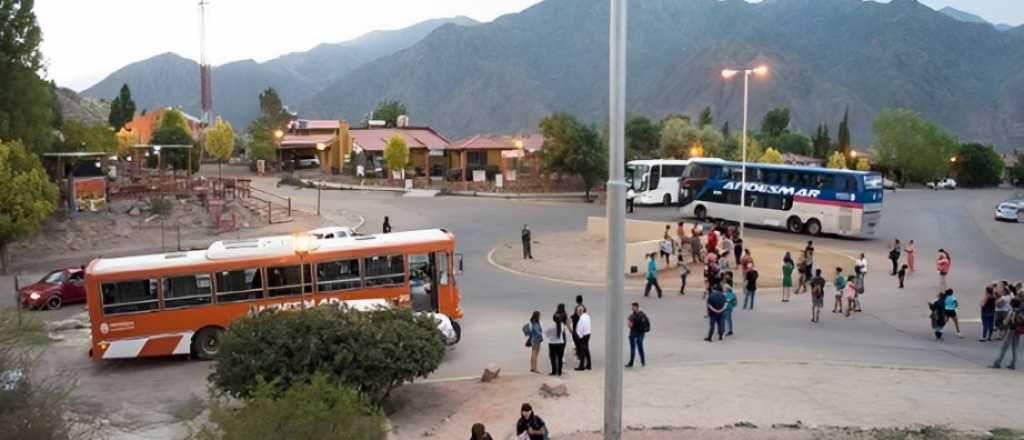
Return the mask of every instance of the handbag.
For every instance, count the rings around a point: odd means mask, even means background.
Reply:
[[[527,338],[525,342],[525,347],[532,347],[532,338],[528,337]]]

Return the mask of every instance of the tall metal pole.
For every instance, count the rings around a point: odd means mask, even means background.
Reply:
[[[607,303],[605,391],[604,400],[604,440],[619,440],[622,432],[623,374],[625,318],[624,295],[625,237],[625,197],[626,189],[624,164],[625,140],[624,136],[625,118],[627,7],[626,0],[610,0],[609,61],[609,177],[607,185],[606,215],[608,219]]]
[[[745,210],[746,200],[745,195],[746,189],[747,137],[748,109],[748,93],[749,77],[751,73],[751,69],[744,69],[744,88],[743,111],[742,145],[741,180],[741,197],[740,220],[740,238],[745,239],[744,230],[745,232]]]

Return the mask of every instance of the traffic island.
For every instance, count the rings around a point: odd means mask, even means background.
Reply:
[[[535,235],[532,244],[533,259],[523,259],[521,242],[504,242],[490,252],[489,261],[496,266],[508,271],[538,278],[578,285],[598,287],[606,284],[607,243],[604,237],[605,225],[603,218],[590,217],[587,231],[581,231]],[[675,237],[676,225],[662,222],[627,220],[626,265],[623,269],[632,285],[642,283],[646,268],[644,255],[658,252],[658,242],[662,239],[666,225],[670,227],[671,235]],[[747,238],[746,247],[750,249],[759,273],[759,288],[780,288],[782,283],[782,259],[787,250],[796,261],[806,242],[801,238],[790,240],[764,240]],[[843,267],[846,273],[852,273],[855,261],[851,256],[818,247],[815,253],[815,267],[821,268],[827,280],[834,272],[834,267]],[[664,258],[658,258],[659,282],[664,289],[677,288],[680,281],[676,258],[674,255],[666,266]],[[688,279],[688,289],[703,288],[703,267],[691,261],[689,249],[683,255],[691,273]],[[693,225],[687,223],[685,227],[688,234]]]

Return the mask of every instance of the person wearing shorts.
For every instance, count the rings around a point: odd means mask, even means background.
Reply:
[[[824,278],[821,275],[821,270],[816,268],[815,277],[811,279],[812,307],[812,322],[820,322],[820,313],[823,308],[824,298],[824,290],[826,282]]]
[[[963,338],[960,329],[957,316],[958,302],[952,289],[947,289],[944,302],[944,313],[947,320],[951,319],[954,323],[958,338]]]

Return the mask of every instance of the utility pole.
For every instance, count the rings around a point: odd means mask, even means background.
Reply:
[[[610,0],[609,47],[609,179],[607,185],[606,213],[608,220],[607,242],[608,246],[607,277],[608,295],[606,327],[606,355],[604,409],[604,440],[619,440],[622,432],[623,374],[625,317],[624,296],[625,234],[625,202],[626,184],[624,179],[626,62],[627,0]]]
[[[199,58],[200,70],[201,100],[202,120],[203,124],[208,127],[212,125],[212,93],[211,70],[207,56],[206,31],[206,8],[209,4],[209,0],[200,0],[198,4],[199,12],[200,60]]]

